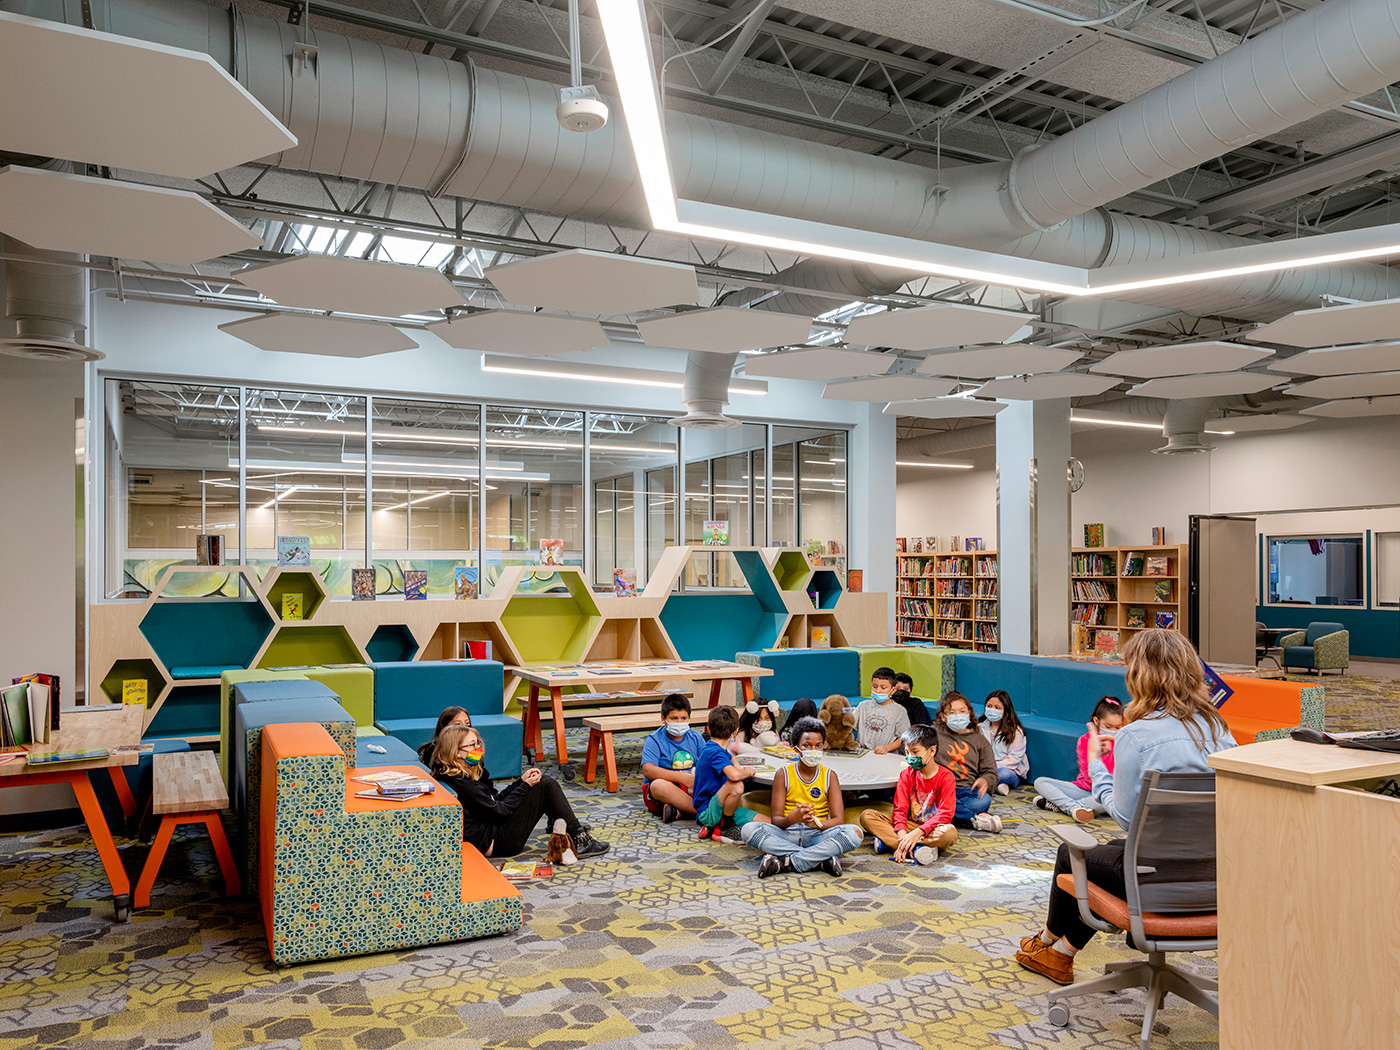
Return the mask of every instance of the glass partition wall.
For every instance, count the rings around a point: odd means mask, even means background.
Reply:
[[[278,536],[307,536],[313,561],[331,596],[350,596],[351,569],[373,565],[380,595],[402,595],[405,570],[427,571],[429,597],[451,597],[456,567],[476,566],[485,592],[505,566],[540,563],[543,547],[562,563],[583,566],[597,589],[609,591],[617,580],[643,588],[667,546],[704,543],[706,523],[723,523],[729,546],[806,546],[844,574],[847,506],[845,494],[847,432],[749,422],[723,431],[677,430],[663,417],[546,407],[516,407],[271,388],[109,379],[105,390],[105,596],[144,598],[167,565],[195,563],[196,536],[221,534],[225,563],[245,562],[262,575],[275,564]],[[680,586],[744,587],[732,557],[694,557]]]

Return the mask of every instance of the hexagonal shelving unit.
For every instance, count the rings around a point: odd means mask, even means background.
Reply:
[[[408,626],[403,624],[381,624],[374,631],[365,647],[366,654],[371,662],[413,661],[419,650],[419,645]]]
[[[533,593],[518,593],[517,588],[527,573],[542,571],[532,566],[514,566],[503,572],[492,593],[493,598],[509,598],[499,620],[514,650],[524,662],[579,662],[585,658],[603,619],[586,578],[578,567],[570,566],[553,567],[553,575],[558,576],[558,589]]]
[[[351,638],[348,629],[343,625],[283,623],[277,630],[255,662],[258,668],[294,667],[365,662],[365,656]]]
[[[465,657],[465,642],[470,641],[486,641],[490,643],[492,658],[507,665],[519,664],[522,660],[500,623],[493,619],[463,620],[441,622],[423,647],[418,658],[424,660],[460,659]],[[477,605],[479,599],[464,604]]]
[[[284,622],[295,622],[313,619],[317,611],[328,597],[323,583],[315,570],[305,567],[277,566],[272,569],[263,580],[262,593],[275,618]],[[301,594],[301,616],[293,619],[287,619],[284,615],[284,597],[290,594]]]
[[[773,563],[772,571],[779,588],[786,591],[798,591],[806,589],[813,574],[813,569],[805,553],[801,550],[787,549],[778,554]]]
[[[685,553],[659,563],[645,594],[650,595],[663,588],[668,591],[685,569],[691,553],[731,553],[750,588],[746,591],[710,588],[669,594],[659,616],[671,643],[681,659],[733,659],[736,652],[770,648],[783,636],[790,615],[775,577],[758,548],[672,548]],[[652,589],[665,565],[670,579]]]
[[[243,566],[172,566],[165,572],[150,596],[138,627],[177,686],[181,681],[216,680],[224,670],[245,669],[252,665],[274,625],[274,618],[258,591],[251,569]],[[172,584],[203,576],[209,582],[202,597],[173,597],[166,593]],[[222,594],[236,575],[239,591],[237,598]]]
[[[147,706],[150,707],[158,701],[169,683],[165,673],[153,659],[122,659],[114,662],[99,684],[99,689],[108,703],[123,703],[123,681],[143,678],[147,683]]]
[[[839,577],[835,571],[828,569],[819,569],[814,572],[805,589],[810,593],[816,593],[815,607],[822,610],[835,610],[844,589]]]

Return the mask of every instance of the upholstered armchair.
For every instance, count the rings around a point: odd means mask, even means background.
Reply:
[[[1282,665],[1284,669],[1301,667],[1321,672],[1325,669],[1337,669],[1342,674],[1349,663],[1349,633],[1342,624],[1333,622],[1311,622],[1305,631],[1298,631],[1281,637],[1276,644],[1283,649]]]

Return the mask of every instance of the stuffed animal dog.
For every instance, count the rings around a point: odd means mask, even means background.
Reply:
[[[555,821],[547,846],[547,859],[552,863],[570,865],[577,863],[578,859],[575,853],[573,840],[567,833],[564,819],[560,818]]]

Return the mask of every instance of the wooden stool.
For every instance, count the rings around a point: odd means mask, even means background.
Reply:
[[[133,895],[133,906],[140,908],[149,907],[151,890],[170,842],[174,828],[180,824],[202,823],[206,826],[220,863],[227,896],[239,895],[241,883],[218,811],[228,809],[229,801],[216,758],[209,750],[153,755],[153,781],[152,812],[162,818]]]
[[[604,765],[607,791],[613,793],[619,791],[619,781],[613,745],[613,733],[656,729],[660,724],[659,714],[649,712],[638,714],[616,714],[584,718],[583,723],[590,731],[584,778],[587,783],[595,782],[599,753],[601,749]],[[708,709],[691,712],[690,721],[692,727],[703,726],[708,718]]]

